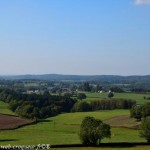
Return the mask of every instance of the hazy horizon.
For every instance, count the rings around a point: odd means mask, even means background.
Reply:
[[[123,76],[136,75],[149,75],[150,71],[149,67],[150,61],[149,57],[150,55],[150,16],[149,18],[150,10],[150,0],[127,0],[123,1],[117,0],[70,0],[31,0],[33,1],[27,0],[5,0],[0,2],[0,61],[1,59],[0,68],[0,75],[22,75],[29,74],[33,75],[46,74],[84,75],[119,75]]]
[[[150,76],[150,74],[145,74],[141,75],[143,74],[138,74],[126,75],[112,74],[63,74],[59,73],[61,74],[57,73],[59,74],[55,73],[50,73],[48,74],[0,74],[1,78],[3,76],[35,76],[50,75],[55,75],[70,76],[123,76],[121,77],[125,76],[123,77],[132,76]]]

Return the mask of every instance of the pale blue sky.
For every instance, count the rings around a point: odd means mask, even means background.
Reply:
[[[101,75],[107,74],[120,75],[143,75],[150,74],[150,4],[150,0],[70,0],[0,0],[0,75],[9,74],[41,74],[56,73],[60,74]]]

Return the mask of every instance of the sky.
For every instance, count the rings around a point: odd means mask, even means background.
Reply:
[[[50,74],[57,73],[55,74],[96,75],[146,75],[150,74],[150,0],[0,0],[0,75],[41,74]]]

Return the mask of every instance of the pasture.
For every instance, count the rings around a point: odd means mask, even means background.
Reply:
[[[3,102],[4,101],[0,101],[0,114],[4,114],[13,115],[15,114],[10,110],[8,108],[8,104]]]
[[[87,112],[69,113],[65,113],[58,115],[54,117],[51,117],[36,124],[32,125],[25,126],[18,129],[12,130],[0,130],[0,145],[5,145],[9,144],[14,145],[26,145],[49,144],[53,145],[70,144],[81,144],[78,134],[80,129],[80,125],[83,118],[87,116],[91,116],[101,120],[111,125],[112,126],[111,130],[112,134],[111,139],[106,139],[102,140],[102,143],[123,142],[146,142],[144,138],[139,137],[139,130],[131,128],[135,128],[140,124],[136,120],[129,117],[130,113],[129,110],[105,110],[103,111]],[[75,149],[84,150],[86,149],[91,150],[140,150],[144,149],[145,150],[149,150],[150,146],[136,146],[132,147],[125,147],[127,148],[119,147],[113,147],[91,148],[57,148],[57,150],[61,149],[62,150],[77,150]],[[122,98],[138,100],[136,101],[140,104],[142,104],[149,101],[148,100],[144,100],[144,96],[150,97],[150,94],[145,94],[125,93],[115,93],[114,98]],[[107,93],[86,93],[88,101],[93,100],[101,100],[107,98]],[[15,114],[8,109],[8,104],[0,101],[0,114],[6,114],[13,115]]]
[[[57,116],[49,118],[37,124],[27,126],[14,130],[12,130],[0,131],[0,138],[1,144],[5,145],[6,144],[19,144],[26,145],[30,144],[33,145],[41,143],[47,143],[52,145],[61,144],[80,144],[80,140],[78,136],[78,135],[80,124],[82,120],[85,116],[92,116],[99,119],[103,120],[103,121],[114,117],[117,116],[129,115],[129,111],[127,110],[112,110],[110,111],[99,111],[95,112],[75,113],[69,113],[61,114]],[[112,131],[112,138],[110,139],[105,139],[101,142],[111,143],[109,142],[145,142],[145,140],[139,137],[139,131],[137,130],[125,128],[117,128],[115,127],[111,129]],[[133,126],[136,122],[137,121],[134,122],[133,120]]]
[[[150,97],[150,93],[114,93],[114,97],[111,99],[115,98],[113,99],[132,99],[137,101],[137,104],[143,104],[149,102],[150,102],[150,100],[146,100],[145,101],[144,96],[146,97]],[[99,100],[108,99],[108,92],[102,93],[95,93],[85,92],[86,96],[87,96],[87,100],[91,101],[92,100]]]

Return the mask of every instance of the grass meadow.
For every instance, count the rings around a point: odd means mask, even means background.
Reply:
[[[4,114],[13,115],[15,114],[10,110],[8,108],[8,104],[1,101],[0,102],[0,114]]]
[[[149,102],[150,102],[150,100],[146,100],[145,101],[144,96],[146,97],[150,97],[150,93],[114,93],[114,97],[112,98],[116,99],[114,98],[120,99],[118,98],[127,99],[131,99],[136,100],[138,104],[143,104]],[[108,99],[108,96],[107,98],[108,93],[107,92],[103,93],[92,93],[86,92],[87,100],[99,100]]]
[[[78,134],[80,129],[80,125],[82,121],[83,118],[87,116],[92,116],[98,119],[105,121],[115,117],[124,116],[129,116],[129,110],[108,110],[104,111],[88,112],[68,113],[65,113],[58,115],[54,117],[51,117],[43,121],[36,124],[22,127],[18,129],[12,130],[0,130],[0,145],[5,145],[9,144],[14,145],[27,145],[48,144],[54,145],[69,144],[80,144],[80,140]],[[146,142],[144,138],[139,137],[139,130],[126,128],[116,127],[112,127],[111,130],[112,134],[111,139],[106,139],[102,140],[103,143],[122,142]],[[77,150],[75,149],[82,150],[137,150],[149,150],[150,146],[138,146],[134,147],[129,147],[125,148],[121,147],[117,147],[87,148],[61,148],[61,150]],[[115,98],[122,98],[135,99],[141,104],[148,101],[149,100],[144,100],[143,96],[149,97],[150,95],[150,94],[144,94],[124,93],[115,93],[114,99]],[[87,96],[87,100],[93,100],[95,99],[100,100],[106,98],[107,94],[105,93],[99,94],[101,93],[86,93]],[[116,120],[111,122],[113,124],[128,125],[132,126],[136,125],[137,122],[133,119],[128,119],[130,120],[120,121],[116,122]],[[5,114],[9,114],[13,115],[15,113],[13,113],[8,109],[8,105],[3,102],[0,101],[0,113]],[[59,150],[59,148],[56,149]]]
[[[71,113],[61,114],[55,117],[48,118],[48,119],[43,122],[41,122],[37,124],[27,126],[14,130],[1,130],[0,133],[0,140],[1,144],[27,144],[31,144],[31,145],[35,144],[44,143],[48,143],[52,145],[59,144],[80,144],[80,140],[78,136],[79,128],[80,128],[80,124],[82,120],[85,116],[92,116],[97,118],[103,120],[109,119],[115,116],[120,116],[129,114],[128,110],[112,110],[110,111],[105,111],[78,113]],[[110,139],[105,139],[101,142],[107,142],[105,143],[114,142],[145,142],[145,140],[139,137],[139,132],[140,131],[131,129],[125,128],[112,128],[112,138]]]

